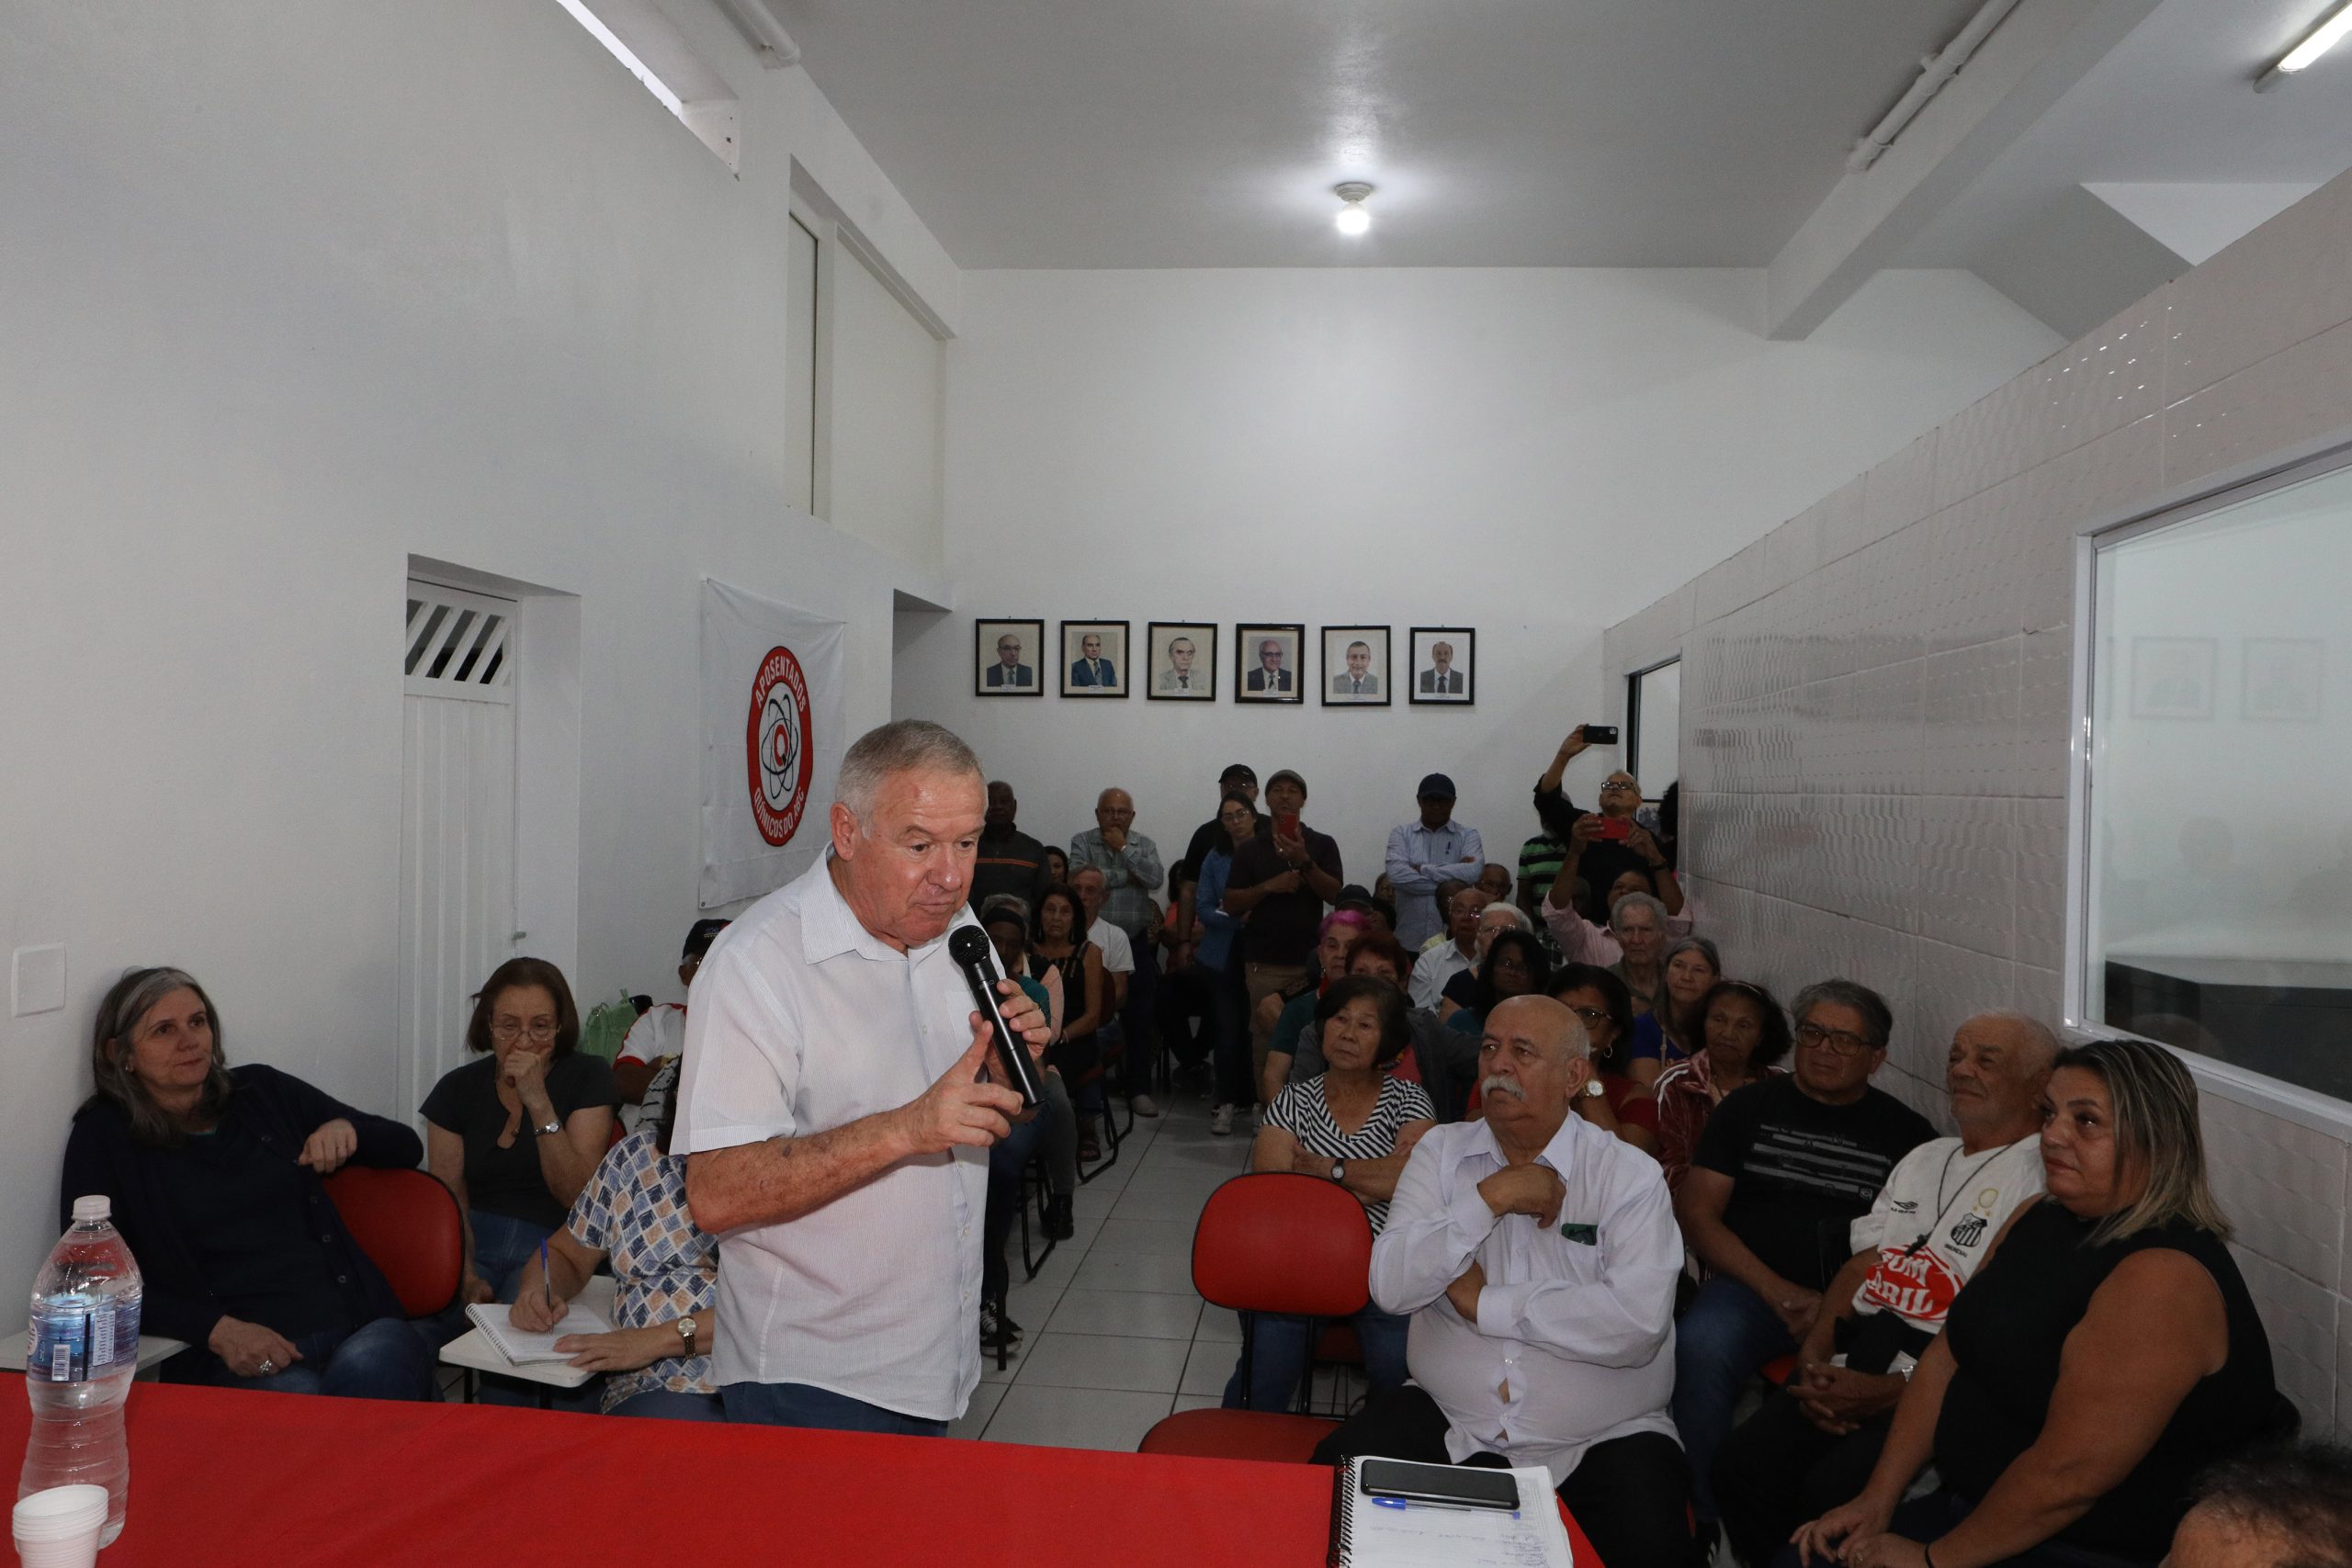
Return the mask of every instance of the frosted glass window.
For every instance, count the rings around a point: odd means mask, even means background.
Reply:
[[[786,340],[786,384],[783,464],[786,500],[816,515],[819,308],[819,240],[809,228],[795,217],[788,221],[785,282],[787,315]]]
[[[2082,988],[2086,1017],[2340,1099],[2352,1100],[2352,816],[2345,803],[2352,773],[2352,642],[2344,608],[2352,601],[2352,470],[2338,470],[2119,541],[2097,552]]]
[[[1641,784],[1645,797],[1654,801],[1661,798],[1667,787],[1678,780],[1680,682],[1679,660],[1674,660],[1631,677],[1626,767]]]

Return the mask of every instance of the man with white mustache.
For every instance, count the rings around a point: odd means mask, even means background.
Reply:
[[[1595,1082],[1587,1036],[1572,1011],[1550,997],[1508,998],[1488,1013],[1478,1055],[1485,1121],[1433,1127],[1416,1146],[1396,1185],[1387,1225],[1374,1243],[1369,1286],[1384,1310],[1412,1314],[1407,1350],[1413,1384],[1376,1397],[1325,1440],[1315,1457],[1326,1463],[1363,1453],[1436,1463],[1545,1468],[1602,1561],[1677,1568],[1694,1560],[1688,1521],[1689,1472],[1668,1409],[1674,1378],[1673,1303],[1683,1248],[1657,1163],[1569,1111]]]

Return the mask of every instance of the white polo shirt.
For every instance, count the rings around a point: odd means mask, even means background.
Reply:
[[[718,937],[697,974],[686,1031],[673,1152],[684,1155],[823,1132],[915,1100],[969,1047],[970,994],[942,938],[901,954],[865,929],[831,883],[829,854],[800,877],[758,902]],[[967,1147],[904,1161],[799,1219],[721,1235],[715,1382],[804,1382],[917,1417],[949,1421],[961,1415],[980,1373],[977,1327],[988,1151]],[[978,925],[967,909],[954,923]]]

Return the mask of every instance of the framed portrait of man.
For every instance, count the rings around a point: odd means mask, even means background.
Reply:
[[[1219,625],[1213,623],[1148,622],[1148,642],[1150,663],[1146,694],[1148,700],[1213,702],[1216,696]]]
[[[976,619],[974,693],[979,696],[1041,696],[1045,690],[1038,672],[1044,647],[1044,621],[1040,619]]]
[[[1234,696],[1237,702],[1261,703],[1302,703],[1306,677],[1302,653],[1305,644],[1305,624],[1237,624],[1236,651],[1237,671]]]
[[[1125,698],[1129,694],[1128,621],[1067,621],[1060,622],[1060,696],[1093,698]]]
[[[1390,627],[1384,626],[1327,626],[1320,628],[1322,649],[1321,699],[1323,705],[1384,706],[1391,705],[1390,663]]]
[[[1409,632],[1409,701],[1414,704],[1444,704],[1466,705],[1475,702],[1476,659],[1474,628],[1463,627],[1412,627]]]

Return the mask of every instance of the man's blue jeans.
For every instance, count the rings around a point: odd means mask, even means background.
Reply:
[[[944,1438],[948,1423],[908,1416],[825,1389],[797,1383],[735,1382],[725,1386],[721,1394],[729,1421],[822,1429]]]
[[[1245,1315],[1244,1331],[1251,1336],[1250,1409],[1279,1413],[1293,1411],[1307,1368],[1310,1320],[1301,1317],[1252,1313]],[[1356,1329],[1372,1393],[1376,1394],[1402,1385],[1407,1379],[1406,1347],[1409,1318],[1368,1305],[1346,1322]],[[1237,1350],[1237,1364],[1225,1390],[1222,1404],[1227,1408],[1241,1407],[1241,1373]]]
[[[1716,1451],[1728,1434],[1738,1396],[1767,1359],[1794,1351],[1796,1345],[1775,1311],[1745,1285],[1724,1274],[1707,1279],[1676,1325],[1676,1382],[1671,1409],[1690,1467],[1694,1506],[1700,1518],[1712,1522],[1719,1517],[1713,1496],[1712,1468]]]
[[[303,1359],[267,1377],[242,1378],[218,1363],[207,1379],[216,1385],[282,1393],[390,1400],[427,1401],[438,1398],[434,1377],[435,1353],[425,1335],[405,1320],[389,1317],[373,1320],[346,1337],[330,1332],[306,1336],[293,1341]]]

